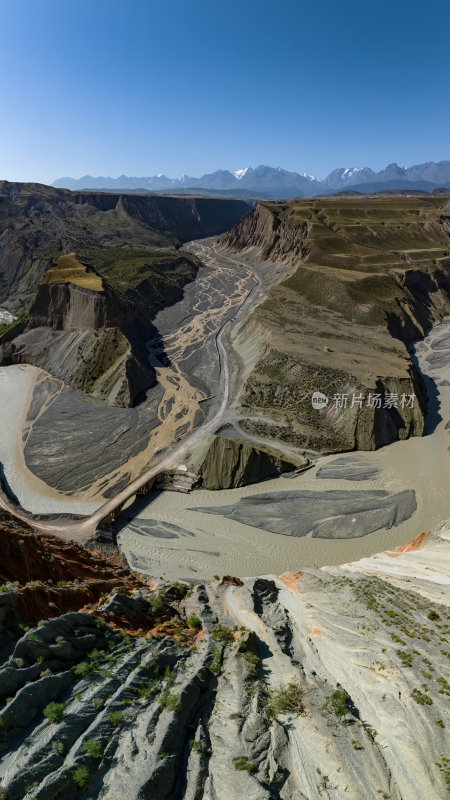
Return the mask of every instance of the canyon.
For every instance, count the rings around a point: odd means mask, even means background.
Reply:
[[[0,332],[0,457],[3,488],[0,495],[0,797],[9,800],[115,800],[119,796],[203,800],[248,796],[257,800],[342,800],[446,798],[450,784],[448,753],[448,651],[450,570],[448,488],[450,477],[450,204],[447,196],[310,199],[251,207],[238,201],[84,194],[27,185],[2,184],[0,249],[2,321]],[[322,408],[311,405],[314,391],[326,396]]]

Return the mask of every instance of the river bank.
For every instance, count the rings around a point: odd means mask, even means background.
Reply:
[[[346,454],[345,465],[335,463],[341,460],[335,455],[320,458],[312,469],[292,479],[281,477],[243,488],[223,491],[197,491],[189,495],[172,492],[154,493],[140,501],[137,515],[131,522],[125,509],[118,521],[123,527],[119,538],[121,548],[133,568],[171,578],[204,578],[216,574],[232,574],[240,577],[296,569],[306,565],[334,565],[359,559],[406,543],[423,531],[436,530],[450,515],[448,487],[450,483],[450,322],[447,320],[434,328],[414,349],[419,367],[427,379],[430,398],[427,435],[396,442],[375,452]],[[343,503],[353,491],[385,491],[389,497],[409,490],[415,493],[417,509],[409,518],[389,528],[383,528],[352,539],[326,539],[280,535],[265,528],[263,520],[257,527],[224,515],[244,502],[247,507],[255,496],[284,492],[331,492],[339,492]],[[325,477],[327,469],[332,476],[341,472],[342,477]],[[215,509],[213,515],[205,510]]]

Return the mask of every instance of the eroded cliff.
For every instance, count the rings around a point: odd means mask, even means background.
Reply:
[[[213,798],[278,800],[356,800],[444,798],[449,787],[448,736],[448,608],[445,587],[450,575],[448,531],[427,537],[424,533],[408,546],[342,567],[314,569],[244,580],[228,577],[194,585],[186,583],[144,585],[124,569],[114,588],[86,576],[87,565],[99,568],[100,556],[89,559],[79,551],[79,584],[76,579],[77,550],[66,545],[64,553],[51,548],[49,566],[53,578],[28,581],[16,552],[28,555],[33,541],[40,547],[46,543],[22,530],[3,532],[10,524],[2,522],[0,544],[7,559],[0,597],[1,791],[9,800],[51,800],[56,798],[114,800],[122,794],[133,800],[149,795],[165,800],[209,800]],[[73,599],[62,615],[56,601],[37,626],[21,600],[28,591]],[[83,598],[80,590],[90,581],[101,588],[96,600]],[[66,582],[60,579],[61,557],[68,559]]]
[[[445,212],[449,198],[400,198],[396,197],[295,201],[284,204],[260,204],[219,240],[221,246],[240,253],[240,257],[268,276],[278,274],[280,264],[285,265],[284,274],[267,286],[264,299],[234,337],[233,344],[243,366],[237,385],[241,391],[236,406],[243,419],[242,426],[250,434],[283,441],[321,452],[354,449],[372,449],[400,438],[423,434],[426,399],[424,385],[407,348],[450,312],[450,275],[449,238]],[[321,392],[328,399],[323,409],[312,408],[312,393]],[[265,419],[255,419],[255,414],[265,415]],[[247,353],[253,341],[251,359]]]

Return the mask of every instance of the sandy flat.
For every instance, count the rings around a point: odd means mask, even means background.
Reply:
[[[445,427],[450,418],[450,320],[435,327],[425,340],[417,345],[416,351],[422,371],[432,376],[438,385],[441,419],[429,435],[397,442],[370,454],[354,453],[355,462],[364,457],[378,468],[377,474],[362,481],[318,478],[316,473],[326,464],[336,460],[336,455],[321,458],[314,468],[293,479],[277,478],[244,488],[222,491],[197,491],[189,495],[168,492],[153,495],[144,501],[138,514],[140,520],[149,519],[169,523],[190,533],[166,540],[151,533],[138,535],[125,526],[120,535],[120,544],[132,566],[150,573],[176,578],[208,578],[215,574],[232,574],[239,577],[298,569],[306,565],[335,565],[359,559],[407,543],[423,531],[437,530],[450,516],[450,429]],[[265,493],[282,491],[291,492],[296,489],[318,491],[334,490],[381,489],[393,494],[411,488],[416,494],[417,510],[410,519],[394,527],[349,540],[296,539],[252,527],[222,516],[211,515],[189,509],[234,504],[243,498]],[[126,524],[126,510],[121,517]]]

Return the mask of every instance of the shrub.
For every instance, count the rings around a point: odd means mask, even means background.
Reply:
[[[153,611],[160,611],[164,609],[165,607],[165,603],[162,597],[158,595],[155,595],[157,596],[151,598],[150,601],[151,606]]]
[[[255,770],[255,766],[253,763],[249,762],[247,758],[243,756],[236,756],[233,758],[233,762],[235,770],[242,771],[247,771],[252,772]]]
[[[87,739],[83,741],[82,746],[85,752],[92,758],[96,759],[100,759],[103,757],[104,749],[101,744],[94,739]]]
[[[235,640],[234,630],[225,625],[220,623],[215,626],[213,631],[211,632],[211,636],[214,640],[224,642],[234,642]]]
[[[179,695],[171,694],[167,688],[161,692],[159,700],[159,706],[161,710],[174,711],[181,711],[181,703]]]
[[[246,651],[242,653],[242,655],[246,663],[247,669],[250,677],[256,677],[260,660],[256,654]]]
[[[348,714],[350,710],[350,697],[345,691],[341,689],[336,689],[332,694],[329,699],[327,703],[331,705],[334,712],[338,717],[344,716]]]
[[[97,710],[101,710],[102,709],[104,705],[104,701],[103,699],[99,697],[100,698],[93,698],[92,701],[93,708]]]
[[[44,715],[51,723],[57,724],[61,722],[65,715],[65,707],[63,703],[50,702],[44,709]]]
[[[418,704],[425,705],[431,705],[433,701],[430,697],[416,688],[411,691],[411,696]]]
[[[193,629],[199,630],[202,628],[202,624],[200,619],[196,616],[196,615],[192,614],[191,615],[187,617],[187,625],[191,628],[195,628]]]
[[[201,741],[197,740],[190,740],[189,744],[190,750],[199,754],[203,754],[205,751],[204,745]]]
[[[432,621],[436,621],[440,620],[440,615],[435,610],[431,610],[427,615],[427,618]]]
[[[123,720],[123,713],[121,710],[117,710],[109,713],[107,718],[111,725],[118,726]]]
[[[303,695],[303,689],[298,683],[290,682],[287,686],[272,693],[270,702],[266,708],[266,715],[270,721],[281,713],[290,713],[300,714],[304,712]]]
[[[52,741],[51,745],[53,750],[57,755],[62,756],[64,753],[64,746],[63,742],[59,741]]]
[[[76,783],[78,787],[83,788],[87,783],[89,779],[89,769],[85,766],[79,766],[72,774],[72,780]]]
[[[413,659],[411,653],[410,653],[406,651],[397,650],[396,652],[398,657],[400,658],[404,667],[411,667]]]
[[[96,669],[95,663],[90,663],[86,661],[83,661],[76,665],[73,669],[75,675],[79,677],[86,678],[93,674]]]

